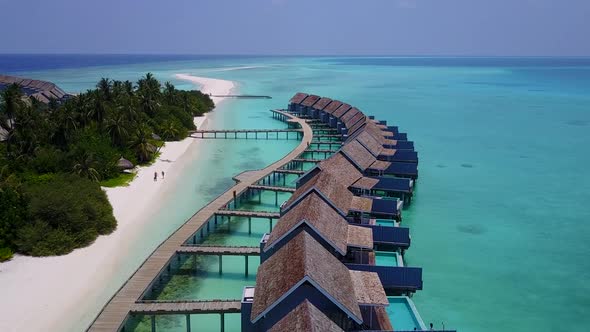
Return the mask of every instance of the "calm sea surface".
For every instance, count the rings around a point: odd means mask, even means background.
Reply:
[[[176,72],[238,81],[240,93],[272,95],[273,99],[229,101],[213,114],[211,126],[215,128],[279,128],[284,126],[271,118],[268,109],[283,107],[294,92],[305,91],[341,99],[407,132],[416,145],[420,158],[420,176],[413,205],[404,212],[404,224],[411,228],[412,246],[405,256],[407,265],[424,267],[424,289],[413,298],[425,322],[466,331],[508,330],[513,331],[587,331],[590,324],[590,204],[590,147],[590,58],[360,58],[140,56],[0,56],[0,72],[53,81],[71,93],[91,88],[100,77],[135,80],[148,71],[187,90],[192,85],[173,79]],[[264,142],[212,140],[183,172],[183,180],[135,242],[120,273],[105,290],[92,311],[72,318],[73,331],[89,323],[104,303],[152,250],[201,206],[233,184],[231,176],[245,169],[259,168],[281,157],[297,144],[293,141]],[[225,290],[223,282],[207,282],[207,292],[212,296]],[[252,276],[246,283],[254,284]]]

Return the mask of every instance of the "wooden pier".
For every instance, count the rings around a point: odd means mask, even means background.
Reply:
[[[301,176],[301,175],[305,174],[305,171],[296,170],[284,169],[280,169],[273,172],[280,174],[289,174]]]
[[[323,159],[319,159],[301,158],[296,158],[292,160],[293,162],[302,163],[318,163],[322,161],[323,161]]]
[[[248,187],[251,189],[258,190],[263,190],[277,192],[293,193],[295,192],[295,188],[286,187],[274,186],[254,185]]]
[[[190,314],[220,314],[220,331],[225,332],[225,314],[241,313],[241,302],[238,300],[200,300],[198,301],[142,301],[134,303],[130,306],[130,315],[151,315],[151,331],[156,332],[156,315],[186,315],[186,326],[187,332],[191,332],[191,325]]]
[[[280,219],[280,212],[257,211],[235,210],[223,210],[221,209],[213,213],[218,216],[239,217],[261,218],[268,219]]]
[[[276,110],[272,112],[274,118],[280,118],[300,126],[302,139],[299,145],[283,158],[263,169],[242,174],[239,182],[193,215],[190,219],[158,246],[155,250],[141,265],[138,269],[125,283],[104,307],[88,329],[93,332],[104,331],[118,331],[123,325],[128,314],[137,308],[138,301],[157,279],[159,274],[164,271],[179,249],[195,234],[205,227],[215,214],[234,199],[236,194],[240,195],[247,190],[249,186],[254,185],[277,170],[282,169],[289,163],[303,153],[313,138],[313,132],[310,126],[302,119],[293,116],[283,111]],[[155,316],[153,316],[153,325],[155,328]],[[222,315],[222,329],[224,324]],[[270,221],[272,227],[272,217]]]
[[[201,256],[218,256],[219,275],[223,274],[223,256],[244,256],[244,273],[247,278],[249,271],[249,265],[248,258],[251,256],[260,256],[260,247],[236,246],[218,246],[196,245],[188,245],[180,247],[177,251],[178,254]]]
[[[198,130],[190,133],[190,137],[194,138],[207,139],[274,139],[300,139],[303,132],[302,129],[290,128],[285,129],[242,129],[220,130]],[[290,135],[290,133],[295,133],[294,135]]]

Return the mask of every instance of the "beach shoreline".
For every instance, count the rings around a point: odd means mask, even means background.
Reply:
[[[182,171],[194,158],[199,152],[201,142],[189,137],[181,141],[166,143],[158,159],[150,165],[139,167],[135,178],[126,187],[104,188],[118,223],[117,228],[112,234],[98,237],[94,243],[87,247],[78,249],[64,256],[42,257],[33,257],[16,255],[11,261],[0,263],[0,284],[2,288],[0,299],[0,331],[78,331],[86,328],[113,294],[108,294],[105,299],[104,288],[111,288],[119,270],[131,253],[125,253],[131,242],[141,240],[141,231],[149,223],[151,215],[159,208],[158,203],[166,198],[168,194],[181,180]],[[177,74],[175,78],[188,81],[199,87],[203,93],[221,95],[231,94],[236,88],[235,82],[181,74]],[[208,115],[194,118],[197,129],[206,129],[209,123]],[[211,97],[217,108],[224,98]],[[154,173],[158,174],[158,179],[154,182]],[[162,171],[166,175],[162,178]]]

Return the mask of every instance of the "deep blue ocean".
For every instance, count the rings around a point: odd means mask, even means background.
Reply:
[[[588,331],[590,326],[590,193],[590,58],[394,57],[300,57],[81,55],[0,55],[0,72],[53,81],[70,93],[92,88],[100,77],[136,80],[148,71],[183,88],[194,88],[188,83],[174,79],[174,73],[184,73],[237,81],[240,93],[271,95],[272,100],[238,100],[225,103],[212,119],[212,128],[261,127],[281,126],[269,118],[268,109],[284,107],[295,92],[304,91],[343,100],[378,118],[398,126],[414,141],[420,157],[420,176],[413,205],[404,211],[404,225],[411,228],[412,246],[405,256],[407,265],[424,267],[424,288],[413,299],[425,322],[465,331]],[[154,216],[154,226],[148,229],[126,268],[105,292],[105,301],[150,251],[202,205],[232,184],[231,176],[247,167],[260,167],[287,152],[293,145],[260,145],[219,140],[205,149],[205,157],[195,159],[194,164],[186,168],[187,181],[181,185],[165,207],[175,212]],[[222,159],[219,151],[234,151]]]

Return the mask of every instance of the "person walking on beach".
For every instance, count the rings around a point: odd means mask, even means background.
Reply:
[[[154,182],[158,181],[157,180],[158,175],[156,171],[154,174]]]
[[[162,178],[163,180],[165,176],[165,172],[163,171],[161,172]]]

